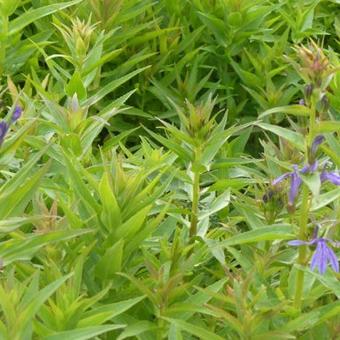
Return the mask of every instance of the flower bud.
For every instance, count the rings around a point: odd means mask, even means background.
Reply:
[[[321,99],[321,108],[322,112],[327,112],[329,108],[329,100],[326,94],[324,94]]]
[[[8,130],[8,125],[5,121],[1,121],[0,124],[0,146],[3,142],[5,137]]]
[[[273,190],[269,190],[263,195],[262,199],[264,203],[266,203],[271,200],[274,195],[274,194]]]
[[[305,92],[305,96],[308,100],[310,98],[313,92],[313,85],[311,84],[307,84],[305,87],[304,92]]]
[[[20,106],[16,106],[14,110],[11,118],[11,122],[14,123],[21,117],[23,109],[22,111],[22,108]]]
[[[299,71],[303,76],[303,78],[308,80],[309,83],[313,84],[313,86],[317,88],[324,87],[327,82],[327,80],[331,67],[328,59],[321,48],[317,44],[312,41],[307,47],[303,46],[297,48],[297,52],[300,66]],[[307,89],[306,99],[308,99],[312,93],[311,88]]]
[[[319,146],[324,142],[325,138],[323,135],[319,135],[315,137],[313,141],[310,149],[309,158],[310,163],[311,165],[314,161],[315,163],[315,157],[317,153]]]

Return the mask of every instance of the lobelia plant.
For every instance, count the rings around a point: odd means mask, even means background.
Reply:
[[[328,181],[338,186],[340,182],[340,177],[337,171],[329,171],[324,168],[320,173],[319,168],[319,163],[323,163],[317,157],[318,151],[325,139],[324,132],[331,132],[333,129],[324,129],[323,126],[332,124],[331,120],[327,122],[328,108],[325,108],[325,98],[327,98],[327,88],[335,72],[321,49],[313,41],[308,48],[304,47],[300,47],[296,49],[298,57],[300,58],[300,63],[294,63],[295,67],[302,77],[308,83],[305,87],[305,97],[302,104],[307,109],[308,115],[305,122],[302,122],[305,131],[304,142],[304,146],[300,147],[304,154],[305,164],[300,171],[297,164],[293,164],[293,171],[283,174],[271,182],[274,187],[278,185],[285,179],[290,178],[290,184],[287,210],[293,215],[299,218],[299,241],[292,241],[291,245],[300,245],[299,252],[298,263],[303,266],[306,261],[306,245],[316,244],[317,248],[312,260],[312,268],[318,266],[320,273],[325,274],[327,260],[331,261],[332,267],[335,271],[338,271],[338,263],[335,255],[327,245],[328,239],[314,237],[312,241],[307,241],[307,230],[312,198],[317,199],[320,191],[321,183]],[[296,277],[295,298],[294,297],[295,305],[300,310],[302,298],[304,282],[304,271],[299,270]],[[296,216],[297,199],[299,194],[300,187],[302,187],[302,200],[298,210],[299,216]]]
[[[199,233],[202,237],[207,233],[201,224],[202,231],[199,230],[200,224],[204,221],[200,217],[199,205],[201,197],[201,179],[204,174],[208,174],[216,156],[230,137],[234,134],[247,127],[249,125],[234,126],[226,129],[227,117],[226,112],[218,123],[213,113],[216,100],[213,100],[211,94],[204,102],[196,105],[186,102],[186,108],[181,108],[173,103],[178,115],[180,122],[180,127],[174,126],[162,120],[166,132],[172,137],[171,141],[147,129],[151,136],[178,155],[179,159],[187,169],[187,173],[190,179],[191,189],[190,187],[191,209],[189,227],[189,235],[191,239],[195,238]],[[229,199],[225,199],[225,193],[220,197],[225,203],[220,206],[218,210],[222,209],[229,204]],[[216,201],[219,199],[217,196]]]
[[[299,191],[299,189],[303,181],[300,176],[299,173],[302,175],[315,173],[318,169],[318,160],[315,160],[315,156],[317,151],[318,145],[321,144],[325,137],[321,135],[315,138],[312,144],[311,151],[311,156],[313,160],[312,164],[305,165],[300,171],[297,165],[293,165],[293,172],[286,173],[280,176],[271,182],[274,187],[287,178],[291,179],[290,187],[288,204],[290,209],[294,208],[294,203]],[[336,185],[340,185],[340,176],[337,172],[333,171],[329,171],[323,170],[320,174],[320,182],[328,181]]]
[[[180,340],[337,339],[339,332],[339,275],[340,151],[339,42],[340,32],[339,1],[173,0],[59,0],[0,0],[0,146],[0,339],[27,340],[91,339]],[[325,49],[320,47],[308,38],[324,41]]]

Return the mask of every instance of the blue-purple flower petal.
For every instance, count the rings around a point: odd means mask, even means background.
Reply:
[[[303,174],[310,173],[312,173],[316,171],[318,167],[318,161],[315,161],[311,164],[305,165],[301,170],[300,172]]]
[[[3,141],[8,130],[8,125],[5,121],[1,121],[0,124],[0,145],[1,145]]]
[[[312,144],[311,149],[311,154],[314,156],[316,153],[320,144],[324,141],[325,137],[323,135],[319,135],[315,137]]]
[[[23,109],[22,111],[22,108],[20,106],[16,106],[14,110],[12,115],[11,120],[14,123],[15,122],[21,117]]]
[[[300,186],[301,186],[302,182],[302,181],[298,174],[298,169],[296,165],[294,165],[294,171],[291,175],[291,183],[289,195],[289,204],[292,205],[293,205],[296,198],[298,194]]]
[[[340,175],[334,171],[332,172],[323,171],[320,176],[321,181],[323,182],[328,180],[329,181],[336,185],[340,185]]]
[[[286,173],[278,177],[272,181],[272,185],[274,186],[281,182],[285,179],[291,176],[293,174],[289,172],[290,173]]]
[[[312,258],[310,267],[312,271],[313,270],[317,267],[319,268],[319,272],[320,270],[322,257],[321,252],[322,252],[321,243],[318,243],[315,251]]]
[[[309,245],[311,243],[307,241],[297,240],[291,240],[293,241],[289,241],[288,244],[288,245],[293,246]]]
[[[306,165],[301,169],[301,173],[304,174],[308,172],[309,172],[310,166],[311,165]]]
[[[316,267],[321,274],[325,274],[327,267],[328,262],[335,272],[339,272],[339,263],[336,255],[334,251],[329,247],[328,247],[327,243],[336,244],[336,242],[327,238],[318,238],[314,237],[311,241],[295,240],[289,241],[288,244],[292,246],[296,246],[309,245],[316,244],[316,248],[312,257],[310,267],[313,271]]]
[[[316,171],[318,167],[318,163],[317,159],[314,163],[309,166],[309,172],[312,173]]]
[[[319,272],[322,274],[324,274],[326,270],[327,266],[328,259],[327,254],[327,247],[325,241],[321,241],[317,244],[319,245],[320,243],[320,252],[319,257],[320,255]]]
[[[337,257],[333,250],[326,245],[326,249],[328,261],[331,265],[331,266],[335,272],[339,272],[339,265]]]

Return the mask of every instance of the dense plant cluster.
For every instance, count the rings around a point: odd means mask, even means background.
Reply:
[[[110,339],[169,340],[337,339],[340,332],[339,238],[340,214],[340,2],[336,0],[186,0],[62,0],[0,0],[0,268],[0,340]]]

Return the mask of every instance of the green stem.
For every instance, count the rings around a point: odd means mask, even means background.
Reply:
[[[157,336],[157,340],[162,340],[163,338],[163,334],[164,320],[163,320],[160,318],[158,318],[158,325],[157,325],[158,327],[156,332]]]
[[[309,146],[311,146],[314,138],[315,137],[315,133],[316,115],[316,102],[317,98],[315,97],[318,95],[314,94],[311,97],[311,101],[310,105],[311,111],[309,119],[309,131],[308,138],[307,138]]]
[[[191,213],[190,234],[190,238],[195,237],[197,233],[198,213],[198,209],[200,194],[200,175],[199,171],[196,170],[194,173],[193,186],[193,193],[192,206]]]
[[[302,204],[300,210],[300,221],[299,240],[306,240],[307,232],[308,217],[309,207],[309,191],[307,186],[303,184],[302,199]],[[304,271],[298,269],[296,280],[295,298],[294,303],[296,308],[301,309],[302,296],[303,292],[304,282]],[[298,264],[303,266],[305,264],[306,256],[306,246],[300,246],[299,249]]]
[[[2,25],[0,37],[0,74],[1,76],[4,71],[4,67],[6,55],[7,40],[8,32],[8,17],[4,15],[3,15],[1,19],[2,19]]]

